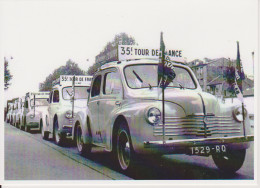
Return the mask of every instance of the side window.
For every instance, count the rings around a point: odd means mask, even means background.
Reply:
[[[53,93],[53,103],[58,103],[59,101],[59,91],[57,90],[56,89]]]
[[[49,103],[52,103],[52,98],[53,92],[51,92],[49,98]]]
[[[28,97],[26,97],[25,102],[25,108],[28,108],[29,104],[28,103]]]
[[[94,97],[99,95],[100,94],[101,80],[101,75],[100,75],[98,76],[97,76],[93,82],[93,83],[91,91],[91,97]]]
[[[115,94],[119,94],[121,91],[121,83],[119,75],[117,72],[108,72],[110,73],[106,73],[104,79],[103,93],[107,95]]]

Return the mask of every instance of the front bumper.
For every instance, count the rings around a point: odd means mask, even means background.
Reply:
[[[216,145],[223,144],[228,145],[229,150],[230,149],[246,149],[250,147],[250,143],[249,142],[254,140],[254,136],[250,135],[250,136],[243,137],[245,136],[224,137],[220,138],[208,138],[196,139],[176,140],[168,140],[163,143],[163,141],[144,141],[143,145],[144,147],[145,153],[147,152],[151,153],[170,154],[187,154],[189,150],[188,151],[189,147],[205,146],[210,145]]]
[[[62,125],[62,129],[60,131],[59,129],[59,134],[63,135],[67,137],[71,137],[72,135],[72,125]]]
[[[29,123],[25,126],[27,126],[31,128],[40,128],[39,123],[40,122],[27,122]]]

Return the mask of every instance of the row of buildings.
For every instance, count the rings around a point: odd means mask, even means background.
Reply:
[[[225,58],[221,58],[213,59],[204,58],[204,60],[202,60],[196,59],[186,64],[193,70],[203,90],[219,97],[232,97],[232,93],[228,91],[229,85],[225,77],[226,70],[231,67],[235,67],[236,65],[236,61]],[[245,78],[242,83],[243,91],[244,96],[252,96],[254,93],[254,81],[253,79],[248,77],[249,76],[245,76]]]

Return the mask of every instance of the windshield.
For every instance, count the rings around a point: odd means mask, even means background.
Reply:
[[[85,87],[76,86],[75,89],[75,94],[74,99],[86,99],[88,98],[88,94],[87,89],[90,87],[84,86]],[[65,87],[62,89],[63,99],[67,100],[71,99],[72,95],[72,88],[71,86],[69,87]]]
[[[125,73],[126,80],[129,87],[135,89],[142,88],[157,87],[158,85],[158,75],[157,71],[158,69],[158,65],[145,64],[142,65],[132,65],[125,67],[124,71]],[[176,75],[175,79],[166,87],[174,87],[183,88],[193,89],[197,88],[188,70],[185,70],[187,69],[176,66],[174,66]]]
[[[36,98],[35,101],[35,106],[47,106],[48,104],[48,102],[46,98]],[[34,99],[31,99],[31,106],[34,106]]]

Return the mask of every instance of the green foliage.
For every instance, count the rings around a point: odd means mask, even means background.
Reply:
[[[40,84],[40,86],[39,90],[42,91],[51,91],[52,87],[52,82],[60,77],[60,75],[86,75],[86,72],[82,70],[78,67],[78,64],[69,59],[66,63],[66,65],[64,66],[62,66],[54,70],[52,74],[49,75],[44,82]]]
[[[13,76],[14,75],[11,75],[9,68],[8,69],[9,63],[8,61],[5,57],[4,59],[4,71],[5,69],[4,76],[4,89],[7,90],[11,84],[10,82]]]
[[[223,76],[228,86],[226,90],[231,93],[232,96],[235,95],[235,90],[234,86],[235,80],[235,67],[233,66],[230,66],[226,67],[226,68],[224,72],[224,75]]]
[[[123,32],[124,33],[117,34],[112,41],[107,43],[103,49],[97,56],[101,56],[99,55],[105,54],[110,52],[116,48],[117,50],[119,44],[120,45],[137,45],[134,38]],[[93,75],[102,64],[100,64],[97,62],[95,62],[92,66],[91,65],[87,71],[88,76],[89,75]]]

